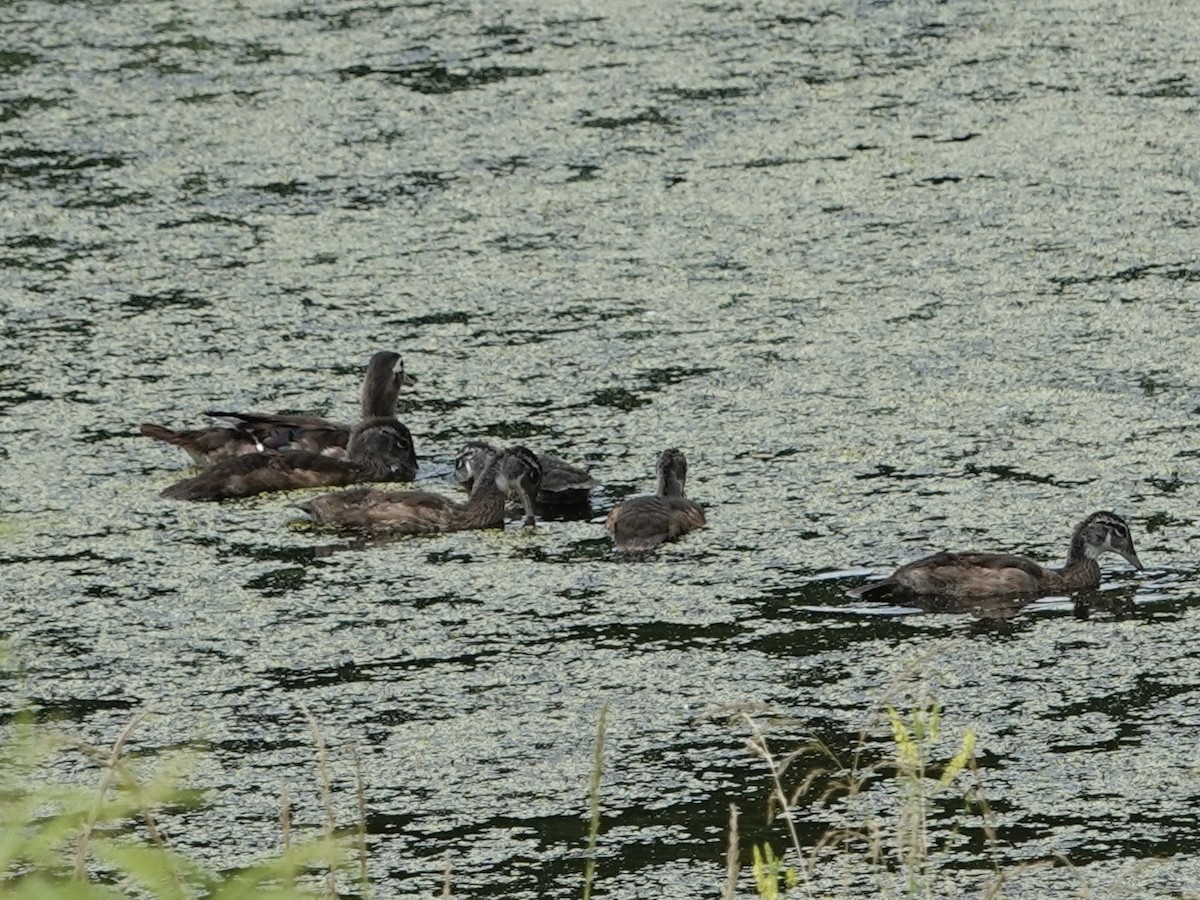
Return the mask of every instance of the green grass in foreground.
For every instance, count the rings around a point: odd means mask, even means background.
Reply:
[[[325,742],[315,719],[302,708],[312,731],[326,820],[324,836],[293,845],[285,797],[280,821],[282,851],[256,865],[234,872],[212,872],[167,846],[158,827],[154,811],[193,804],[197,796],[178,787],[187,765],[165,761],[146,777],[136,778],[123,748],[143,716],[135,717],[109,750],[100,750],[26,721],[15,723],[0,750],[0,899],[83,900],[136,896],[164,900],[291,900],[338,897],[338,882],[365,900],[372,896],[367,874],[366,807],[358,758],[359,826],[349,834],[335,835]],[[983,797],[974,755],[975,734],[969,729],[949,744],[957,749],[941,763],[934,762],[939,747],[945,755],[939,706],[925,695],[905,703],[909,714],[881,703],[873,732],[890,737],[888,758],[872,766],[861,765],[865,733],[852,760],[843,764],[824,745],[812,744],[777,758],[757,722],[745,715],[740,720],[749,729],[748,750],[762,762],[768,778],[771,815],[782,821],[786,835],[783,854],[764,841],[750,846],[750,872],[743,873],[737,808],[731,807],[726,875],[720,897],[755,896],[769,900],[795,895],[813,898],[861,896],[867,883],[876,897],[933,898],[961,894],[963,873],[943,870],[941,852],[957,837],[953,827],[929,817],[933,802],[960,797],[965,815],[978,815],[990,848],[997,843],[991,812]],[[605,882],[596,865],[596,845],[602,841],[601,782],[608,704],[600,709],[589,790],[590,810],[582,896],[586,900]],[[45,782],[51,758],[68,751],[85,755],[97,765],[98,781],[93,789]],[[812,846],[803,845],[795,821],[803,805],[837,807],[836,823]],[[994,865],[968,888],[973,896],[995,899],[1019,870],[1004,872]],[[855,798],[882,787],[893,810],[854,821]],[[790,792],[785,788],[794,767],[807,758],[809,769]],[[441,897],[452,897],[449,856]],[[811,766],[814,749],[827,759],[827,766]],[[1033,865],[1070,865],[1062,858]],[[1079,896],[1091,896],[1086,885],[1079,879]]]
[[[346,843],[330,836],[297,844],[255,866],[231,874],[211,872],[165,845],[153,810],[190,804],[195,798],[178,787],[180,771],[166,763],[147,779],[137,780],[123,756],[123,747],[142,716],[129,723],[109,752],[73,741],[26,722],[17,722],[0,751],[0,897],[36,900],[106,900],[134,895],[173,900],[207,897],[211,900],[292,900],[336,896],[332,891],[332,873],[348,864]],[[67,748],[83,754],[99,764],[100,778],[95,789],[44,783],[42,774],[51,757]],[[296,885],[297,878],[320,869],[330,874],[326,890],[316,891]]]

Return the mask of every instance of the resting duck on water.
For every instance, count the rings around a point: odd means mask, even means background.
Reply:
[[[189,430],[174,430],[152,423],[144,423],[139,426],[142,434],[185,450],[196,465],[205,466],[232,457],[274,450],[300,450],[341,459],[347,459],[352,426],[315,417],[298,415],[249,413],[208,410],[206,415],[228,421],[228,425]],[[396,402],[402,387],[416,383],[405,372],[400,354],[390,351],[379,351],[369,361],[360,394],[362,420],[394,417]]]
[[[422,491],[406,491],[396,492],[365,488],[321,496],[298,505],[318,524],[380,530],[403,534],[419,534],[503,527],[507,502],[511,496],[519,498],[524,508],[526,526],[535,524],[533,500],[543,475],[537,457],[525,447],[514,446],[497,453],[476,476],[473,490],[465,503],[456,502],[440,494]]]
[[[606,527],[612,536],[616,549],[620,551],[638,552],[651,550],[665,541],[674,539],[703,526],[706,520],[704,511],[699,504],[685,497],[684,493],[687,471],[686,458],[680,450],[672,448],[663,451],[656,465],[657,479],[656,495],[632,497],[617,504],[606,517]]]
[[[1137,570],[1144,569],[1135,551],[1128,523],[1113,512],[1099,511],[1088,516],[1075,528],[1070,541],[1066,564],[1060,568],[1046,567],[1026,557],[996,552],[943,552],[922,558],[901,567],[888,577],[853,589],[849,594],[871,600],[916,600],[933,598],[951,600],[970,600],[1007,595],[1065,594],[1099,586],[1101,571],[1097,559],[1108,552],[1123,556]]]

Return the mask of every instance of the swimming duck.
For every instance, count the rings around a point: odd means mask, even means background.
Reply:
[[[299,505],[316,523],[384,530],[404,534],[417,534],[503,527],[507,502],[510,496],[520,497],[525,511],[525,525],[535,524],[533,500],[541,480],[541,469],[537,457],[525,447],[512,446],[493,456],[476,478],[475,488],[465,503],[458,503],[438,494],[421,491],[392,492],[366,488],[324,495]]]
[[[1114,513],[1101,511],[1090,515],[1075,528],[1071,538],[1066,563],[1062,568],[1049,568],[1023,556],[986,552],[942,552],[912,562],[897,569],[890,577],[854,589],[849,593],[869,600],[917,600],[933,598],[969,600],[1006,595],[1064,593],[1098,587],[1100,580],[1099,556],[1110,552],[1122,556],[1137,570],[1144,569],[1135,552],[1127,521]]]
[[[228,421],[228,425],[189,430],[174,430],[150,423],[140,424],[141,433],[153,439],[178,446],[185,450],[197,465],[204,466],[232,457],[273,450],[301,450],[341,459],[347,459],[347,445],[353,430],[351,426],[311,416],[276,414],[243,413],[209,410],[206,415]],[[416,383],[405,372],[401,355],[390,351],[379,351],[369,361],[360,394],[362,418],[392,418],[395,414],[395,405],[402,386]]]
[[[535,499],[538,505],[550,507],[574,506],[588,503],[591,491],[599,485],[587,472],[552,454],[536,454],[543,475]],[[455,474],[457,481],[471,490],[478,474],[482,472],[493,458],[501,453],[501,449],[485,441],[469,441],[458,454],[455,461]]]
[[[680,536],[703,526],[706,520],[704,512],[700,505],[684,496],[687,467],[686,458],[680,450],[671,448],[663,451],[659,458],[656,468],[658,482],[656,495],[629,498],[616,505],[607,516],[606,527],[611,534],[617,550],[638,552],[653,549],[663,542]]]
[[[303,450],[265,451],[241,455],[220,460],[195,477],[182,480],[162,491],[162,497],[192,501],[211,501],[250,496],[265,492],[317,486],[340,486],[364,482],[410,481],[415,477],[418,465],[411,434],[406,426],[393,417],[372,417],[360,423],[349,435],[345,460]]]

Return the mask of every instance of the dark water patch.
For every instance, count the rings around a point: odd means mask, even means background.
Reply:
[[[1175,530],[1185,527],[1190,527],[1194,525],[1195,520],[1189,517],[1176,516],[1163,512],[1155,512],[1139,517],[1138,521],[1148,534],[1154,534],[1161,531]]]
[[[1194,686],[1160,680],[1152,674],[1140,674],[1134,677],[1134,686],[1112,693],[1100,693],[1091,697],[1085,702],[1081,701],[1059,705],[1051,708],[1051,714],[1056,718],[1083,716],[1096,713],[1108,716],[1119,728],[1126,729],[1131,737],[1139,736],[1158,709],[1171,706],[1170,701],[1176,697],[1189,695],[1194,692]],[[1146,714],[1144,720],[1138,713]],[[1056,752],[1067,752],[1059,748]]]
[[[503,82],[511,79],[536,77],[546,74],[542,68],[492,65],[453,69],[443,63],[419,63],[393,68],[372,66],[364,64],[346,67],[337,72],[342,79],[377,78],[387,83],[405,87],[417,93],[429,95],[447,94],[476,89]]]
[[[113,711],[125,712],[143,704],[142,698],[109,698],[101,697],[85,698],[77,696],[67,699],[32,695],[22,699],[16,706],[10,706],[7,712],[0,713],[0,724],[12,725],[31,716],[36,723],[45,724],[86,722],[98,713]]]
[[[563,548],[554,550],[542,548],[521,548],[517,555],[535,562],[560,565],[575,563],[591,563],[615,558],[611,541],[606,535],[568,542]],[[540,522],[590,521],[598,512],[591,507],[576,509],[549,509],[537,515]],[[570,598],[571,593],[564,593],[560,595]],[[602,529],[603,525],[597,525],[597,529]]]
[[[701,377],[717,370],[713,367],[699,366],[691,367],[674,366],[644,370],[636,373],[629,380],[637,382],[637,391],[646,394],[654,394],[666,388],[697,377]],[[593,393],[591,400],[578,406],[595,406],[610,407],[628,411],[650,404],[653,401],[629,388],[604,388]]]
[[[532,164],[531,158],[523,155],[515,155],[507,157],[488,161],[480,161],[483,168],[497,177],[511,176],[520,171],[530,168]]]
[[[339,196],[339,206],[348,209],[373,209],[392,205],[394,201],[420,198],[445,189],[456,181],[458,177],[452,173],[429,170],[414,170],[390,177],[373,185],[364,184],[352,187]]]
[[[402,681],[406,674],[435,670],[443,677],[484,669],[496,661],[497,652],[482,651],[474,654],[467,653],[441,656],[411,656],[382,658],[366,663],[345,660],[328,666],[302,669],[267,668],[258,673],[284,690],[296,691],[332,685],[357,684],[378,681],[393,682]]]
[[[391,326],[405,326],[416,329],[430,325],[446,325],[459,324],[466,325],[470,324],[470,314],[462,309],[421,315],[412,317],[390,320],[387,324]]]
[[[1118,88],[1111,91],[1111,96],[1134,96],[1150,99],[1195,99],[1198,95],[1190,75],[1179,74],[1159,79],[1147,86],[1130,91]]]
[[[7,564],[22,564],[39,562],[57,566],[64,563],[77,563],[82,562],[99,564],[106,568],[115,567],[130,561],[129,557],[120,556],[110,557],[90,549],[84,549],[78,551],[59,553],[49,553],[25,555],[19,554],[0,556],[0,560]],[[79,574],[94,572],[93,568],[86,566],[67,570]]]
[[[202,748],[220,754],[226,754],[236,759],[248,756],[269,755],[311,749],[311,744],[295,739],[269,739],[262,737],[243,737],[214,740]]]
[[[786,13],[776,13],[773,17],[773,22],[783,25],[801,25],[809,27],[819,25],[830,19],[845,19],[845,13],[833,7],[820,10],[815,10],[808,14]]]
[[[253,232],[258,231],[258,226],[237,217],[213,213],[200,213],[186,218],[169,220],[159,223],[157,227],[161,230],[168,230],[183,229],[195,226],[213,225],[220,226],[230,226],[247,229]]]
[[[0,255],[0,268],[41,272],[65,273],[74,264],[95,254],[97,250],[103,249],[101,245],[80,244],[38,234],[26,234],[5,240],[3,248],[13,253]]]
[[[21,180],[47,187],[64,187],[79,180],[79,174],[117,170],[126,166],[126,159],[110,155],[90,156],[26,146],[0,151],[0,174],[6,179]]]
[[[269,46],[256,42],[249,42],[236,47],[236,53],[232,61],[234,65],[245,66],[257,66],[276,59],[287,57],[293,55],[277,47]]]
[[[543,640],[534,642],[533,646],[545,643],[573,642],[596,648],[653,652],[687,649],[705,649],[720,646],[720,642],[738,638],[748,632],[744,627],[727,623],[707,624],[694,624],[671,621],[646,621],[634,623],[609,623],[566,627],[549,635]]]
[[[487,245],[501,252],[515,252],[520,253],[534,251],[543,251],[558,247],[567,243],[574,243],[577,235],[552,232],[540,233],[506,234],[487,240]],[[538,335],[529,335],[530,339],[534,340]]]
[[[255,590],[268,597],[281,596],[300,589],[312,580],[310,570],[305,567],[285,567],[262,573],[245,583],[246,590]]]
[[[889,464],[877,463],[873,472],[852,476],[859,481],[866,481],[882,479],[900,482],[933,478],[939,475],[930,469],[917,472],[909,472],[903,471]]]
[[[81,192],[75,194],[63,202],[63,209],[115,209],[128,206],[143,207],[152,199],[152,195],[143,191],[127,190],[108,185],[90,185]]]
[[[119,304],[133,316],[151,312],[160,312],[175,307],[197,310],[206,309],[212,306],[211,300],[197,293],[180,288],[176,288],[149,294],[132,294]]]
[[[65,101],[33,96],[23,96],[14,98],[0,99],[0,124],[19,118],[30,113],[35,113],[60,107]]]
[[[284,22],[316,22],[322,26],[322,31],[351,31],[364,28],[370,29],[378,26],[378,20],[395,15],[398,9],[422,9],[434,6],[432,2],[406,3],[402,5],[381,2],[355,6],[348,6],[338,9],[333,8],[302,6],[291,8],[264,17],[270,19],[277,19]]]
[[[597,174],[603,170],[602,166],[595,164],[577,164],[568,166],[572,171],[571,175],[565,179],[564,183],[574,183],[589,182],[595,180]]]
[[[1071,488],[1080,487],[1093,483],[1094,479],[1067,480],[1047,475],[1040,475],[1019,470],[1013,466],[1005,465],[978,465],[974,463],[967,463],[962,470],[968,477],[991,476],[997,481],[1003,481],[1024,482],[1048,485],[1061,488]]]
[[[697,88],[671,87],[660,89],[659,93],[681,100],[711,104],[715,101],[734,100],[753,95],[755,92],[749,87],[719,87]]]
[[[1174,494],[1182,488],[1191,486],[1196,482],[1190,481],[1186,481],[1180,477],[1177,471],[1168,476],[1147,478],[1145,482],[1153,487],[1161,493],[1168,494]]]
[[[592,396],[590,405],[613,408],[628,412],[643,406],[649,405],[652,401],[623,388],[607,388],[595,392]]]
[[[16,74],[41,62],[43,57],[29,52],[9,49],[10,50],[0,50],[0,74]]]
[[[306,182],[295,180],[290,180],[285,182],[271,182],[251,187],[252,189],[283,198],[298,196],[303,194],[310,190],[310,186]]]
[[[616,130],[640,125],[675,126],[677,122],[653,106],[642,111],[624,116],[596,116],[588,112],[580,112],[580,125],[585,128],[592,128],[610,130]]]
[[[1154,277],[1176,282],[1193,283],[1200,281],[1200,268],[1174,263],[1160,263],[1129,267],[1112,273],[1092,275],[1068,276],[1053,276],[1048,279],[1060,294],[1068,287],[1078,285],[1089,285],[1099,283],[1127,284]]]

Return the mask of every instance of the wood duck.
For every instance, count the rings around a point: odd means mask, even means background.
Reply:
[[[465,503],[456,502],[438,494],[421,491],[392,492],[366,488],[324,495],[299,505],[318,524],[385,530],[402,534],[417,534],[503,527],[507,502],[510,497],[519,497],[524,507],[526,526],[535,524],[533,500],[541,480],[541,469],[537,457],[525,447],[512,446],[493,456],[476,478],[476,486]]]
[[[1100,511],[1092,514],[1082,521],[1073,532],[1065,565],[1060,568],[1049,568],[1025,557],[1001,553],[979,552],[942,552],[912,562],[899,568],[888,578],[856,588],[849,593],[870,600],[927,600],[932,597],[953,600],[974,600],[1005,595],[1037,595],[1051,593],[1067,593],[1100,586],[1099,556],[1111,552],[1122,556],[1137,570],[1144,569],[1135,551],[1127,522],[1115,513]]]
[[[178,446],[185,450],[196,465],[206,466],[223,459],[272,450],[300,450],[342,459],[347,459],[347,445],[353,428],[349,425],[309,416],[278,414],[242,413],[208,410],[206,415],[228,421],[229,425],[190,430],[174,430],[150,423],[140,424],[141,433],[154,439]],[[392,418],[395,414],[395,405],[402,386],[416,383],[405,373],[401,355],[390,351],[379,351],[369,361],[360,394],[362,418]]]
[[[662,452],[656,466],[658,483],[656,495],[629,498],[616,505],[607,516],[606,527],[612,536],[617,550],[635,552],[651,550],[667,540],[673,539],[703,526],[706,520],[704,512],[700,505],[684,496],[687,466],[684,454],[679,449],[667,449]]]
[[[198,475],[178,482],[161,492],[163,497],[190,501],[212,501],[250,496],[261,493],[307,487],[341,486],[363,482],[412,481],[417,471],[417,459],[410,430],[396,419],[389,417],[371,417],[352,429],[348,442],[346,460],[304,450],[267,451],[245,454],[220,460]]]
[[[599,485],[587,472],[568,463],[559,457],[549,454],[536,454],[542,473],[540,486],[534,499],[539,506],[556,507],[583,505],[589,503],[591,491]],[[457,481],[472,490],[478,474],[484,471],[493,458],[501,453],[500,448],[484,441],[471,441],[466,444],[455,459],[455,474]]]

